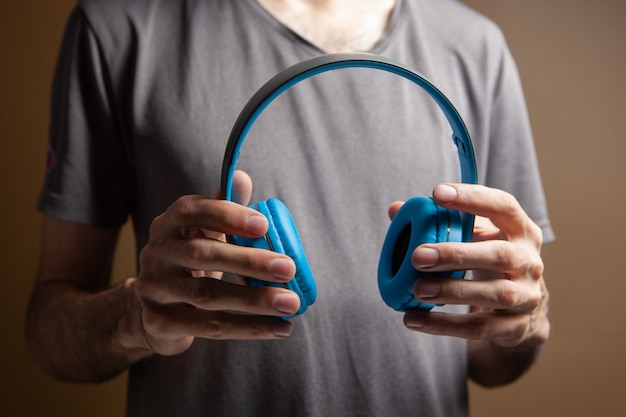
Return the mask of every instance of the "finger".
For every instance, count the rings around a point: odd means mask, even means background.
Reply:
[[[414,286],[414,294],[419,300],[430,303],[480,306],[492,310],[506,310],[510,312],[523,313],[533,312],[541,303],[543,298],[540,287],[525,285],[503,278],[486,281],[462,280],[438,278],[429,279],[425,278],[418,280]]]
[[[251,197],[253,187],[251,179],[248,174],[240,170],[236,170],[233,175],[232,196],[232,200],[240,204],[244,205],[248,205]]]
[[[180,271],[186,272],[191,270],[198,271],[218,271],[257,278],[263,280],[284,282],[293,278],[296,272],[295,262],[290,257],[271,251],[262,249],[239,246],[224,242],[210,239],[183,239],[171,243],[168,249],[168,262],[172,265],[176,265]]]
[[[537,225],[531,220],[515,198],[510,194],[501,190],[473,184],[440,184],[433,190],[433,196],[436,202],[444,207],[462,211],[489,218],[501,230],[508,236],[532,236],[533,240],[540,243],[542,239],[541,231]]]
[[[453,242],[434,244],[424,244],[417,247],[412,254],[412,263],[415,268],[422,271],[484,270],[496,272],[517,276],[528,273],[536,278],[543,273],[543,265],[533,251],[522,250],[514,243],[502,240],[491,240],[481,242],[465,243]]]
[[[407,328],[425,333],[436,335],[444,335],[458,337],[470,340],[488,340],[502,346],[507,346],[511,347],[519,345],[527,336],[531,330],[531,316],[527,314],[513,314],[492,312],[488,313],[482,312],[463,314],[454,314],[420,311],[415,310],[406,313],[404,317],[404,323]]]
[[[220,311],[209,311],[196,308],[190,305],[180,304],[166,306],[159,305],[153,306],[145,306],[143,314],[144,329],[156,340],[172,340],[183,339],[192,336],[210,339],[225,340],[277,339],[288,337],[292,331],[292,324],[278,317],[271,317],[232,313]]]
[[[270,287],[263,287],[257,288],[230,283],[210,278],[193,278],[189,277],[169,279],[159,282],[143,282],[135,289],[142,299],[151,300],[151,304],[171,305],[184,303],[206,311],[233,311],[245,313],[272,316],[287,316],[295,314],[300,306],[299,297],[293,292],[286,289]]]
[[[262,236],[266,231],[268,226],[267,219],[257,211],[233,202],[213,199],[201,196],[183,196],[170,206],[166,212],[155,219],[152,224],[150,234],[186,238],[194,235],[196,230],[203,229],[221,233],[251,237]]]
[[[249,204],[249,202],[252,192],[252,180],[246,172],[239,170],[235,170],[233,175],[232,188],[232,201],[245,206]],[[222,194],[219,188],[213,195],[213,199],[220,199]]]
[[[396,201],[389,206],[388,210],[388,214],[390,219],[391,219],[392,221],[396,214],[404,203],[405,202],[400,201]]]

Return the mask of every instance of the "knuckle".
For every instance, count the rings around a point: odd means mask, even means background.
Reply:
[[[184,242],[184,251],[185,255],[188,259],[196,264],[200,264],[203,265],[207,263],[211,263],[216,261],[220,258],[219,249],[215,244],[215,241],[208,239],[191,239]]]
[[[195,239],[191,240],[187,240],[185,243],[186,250],[186,256],[193,261],[200,262],[211,261],[216,255],[214,248],[210,241],[202,239]]]
[[[547,342],[550,337],[551,331],[551,326],[549,321],[545,315],[540,318],[534,320],[534,324],[531,326],[529,326],[527,334],[525,335],[529,343],[535,346],[539,346],[543,345]]]
[[[189,296],[192,304],[197,307],[202,307],[208,309],[211,305],[219,296],[217,289],[212,280],[202,279],[194,279],[189,289]]]
[[[139,263],[140,267],[142,270],[147,268],[151,265],[153,264],[154,257],[151,248],[150,244],[148,244],[140,251],[139,256]]]
[[[459,267],[459,269],[464,269],[464,265],[466,265],[468,261],[471,257],[470,249],[466,245],[462,244],[453,244],[451,245],[443,244],[438,248],[440,263],[454,265]],[[413,262],[417,263],[414,257]]]
[[[529,312],[530,311],[536,311],[541,308],[544,297],[541,293],[540,291],[534,291],[529,294],[527,303]]]
[[[203,320],[202,325],[204,332],[208,338],[212,339],[221,340],[226,339],[229,333],[228,330],[228,325],[223,321],[212,315]]]
[[[148,307],[144,307],[142,315],[143,328],[148,334],[155,335],[162,335],[170,333],[171,326],[168,320],[164,316],[154,309]]]
[[[490,333],[490,328],[489,321],[484,315],[478,315],[472,319],[469,328],[469,333],[468,338],[474,340],[482,340],[489,339]]]
[[[514,213],[518,211],[519,209],[519,204],[515,198],[511,194],[507,193],[506,192],[503,196],[502,206],[503,206],[506,213]]]
[[[497,303],[505,308],[511,308],[515,307],[519,304],[520,298],[520,294],[518,286],[512,281],[504,280],[500,286],[497,292]]]
[[[199,202],[195,195],[185,195],[178,198],[167,210],[167,214],[173,224],[180,225],[186,225],[193,221],[199,210]]]
[[[503,271],[521,273],[525,274],[536,280],[542,276],[544,271],[544,265],[540,256],[534,251],[526,251],[523,247],[519,247],[510,242],[504,241],[500,241],[495,247],[493,254],[494,257]]]
[[[153,236],[158,234],[163,227],[165,217],[164,214],[161,214],[153,218],[149,228],[149,232],[150,236]]]
[[[251,251],[249,252],[245,252],[240,255],[237,260],[238,264],[245,270],[252,271],[260,271],[265,270],[264,265],[265,267],[265,261],[258,258],[259,255],[255,252]]]
[[[519,215],[521,208],[518,201],[514,196],[509,193],[502,193],[501,210],[505,215],[512,217],[516,217]]]
[[[191,216],[195,211],[195,199],[188,195],[186,195],[178,198],[170,208],[177,217],[178,218],[185,218]]]
[[[244,275],[251,274],[259,278],[256,274],[261,273],[267,273],[270,268],[270,258],[268,258],[268,254],[255,248],[235,246],[229,247],[231,251],[232,261],[236,265],[239,272]]]
[[[511,326],[509,331],[508,338],[510,340],[518,342],[524,340],[530,331],[530,327],[529,322],[524,314],[515,324]]]
[[[550,337],[551,331],[551,327],[550,322],[546,320],[546,322],[541,327],[539,331],[537,331],[534,337],[536,342],[539,344],[545,344],[548,340]]]
[[[550,301],[550,293],[546,287],[545,288],[545,283],[542,282],[540,287],[541,295],[541,299],[540,304],[544,311],[547,311]]]
[[[494,256],[501,268],[506,271],[515,270],[521,262],[521,255],[510,242],[506,241],[498,241],[496,245],[495,244]]]
[[[137,279],[135,283],[133,288],[135,293],[140,299],[144,299],[151,291],[151,286],[147,281],[146,279]]]
[[[543,276],[544,270],[544,264],[540,257],[536,257],[532,262],[530,262],[527,268],[527,272],[529,276],[536,280]]]
[[[442,292],[448,293],[451,298],[459,300],[465,300],[469,296],[471,296],[471,291],[468,287],[468,282],[464,280],[452,280],[450,281],[442,281]]]
[[[528,236],[531,241],[535,247],[535,248],[540,249],[543,244],[543,232],[541,228],[535,223],[531,221],[530,220],[530,224],[528,228]]]
[[[159,280],[157,274],[154,273],[154,266],[151,261],[152,257],[148,254],[143,252],[140,255],[140,262],[139,273],[134,285],[134,293],[141,299],[150,299],[156,297],[159,292]]]

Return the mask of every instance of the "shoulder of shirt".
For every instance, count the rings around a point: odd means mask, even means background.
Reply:
[[[483,46],[488,43],[492,46],[505,44],[504,35],[499,27],[494,21],[463,3],[457,0],[421,0],[407,5],[413,9],[413,13],[419,23],[429,34],[433,34],[438,40],[450,46],[469,47]],[[409,4],[414,0],[403,0]]]
[[[133,13],[133,11],[147,11],[151,8],[164,3],[162,0],[78,0],[77,7],[79,9],[90,18],[95,18],[99,16],[104,20],[111,17]]]
[[[99,40],[102,44],[117,48],[133,39],[155,31],[163,31],[164,27],[176,22],[177,17],[186,14],[193,14],[192,10],[206,0],[78,0],[75,11]],[[222,2],[227,0],[210,0],[209,4]]]
[[[125,20],[135,22],[149,21],[155,14],[165,15],[172,10],[182,10],[188,7],[192,7],[194,3],[198,3],[201,0],[97,0],[78,0],[77,8],[85,17],[89,21],[95,26],[104,26]]]

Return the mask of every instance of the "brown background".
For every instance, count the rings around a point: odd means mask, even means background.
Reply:
[[[471,405],[474,416],[625,416],[626,338],[626,282],[620,267],[624,257],[626,229],[623,213],[626,200],[626,140],[623,130],[626,96],[626,23],[626,2],[620,0],[470,0],[466,1],[496,21],[504,31],[518,63],[526,92],[551,214],[558,241],[544,248],[546,275],[552,294],[553,336],[540,363],[518,383],[489,391],[471,385]],[[40,217],[33,211],[45,164],[48,95],[51,73],[64,22],[74,0],[5,0],[0,7],[1,25],[0,113],[2,144],[0,155],[0,243],[0,416],[121,416],[125,405],[124,376],[99,386],[81,386],[53,381],[36,368],[25,349],[23,333],[25,305],[36,266]],[[115,270],[119,278],[133,273],[132,244],[127,230]]]

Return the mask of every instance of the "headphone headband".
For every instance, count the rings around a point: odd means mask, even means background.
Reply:
[[[223,161],[221,176],[221,187],[222,199],[232,200],[232,185],[233,177],[241,147],[250,128],[266,107],[276,98],[285,91],[297,83],[315,75],[332,70],[344,68],[371,68],[385,71],[398,75],[415,83],[428,93],[435,101],[443,112],[452,129],[452,139],[457,148],[461,168],[462,182],[476,184],[477,180],[477,172],[473,147],[468,131],[460,115],[448,98],[436,87],[423,76],[408,68],[387,58],[367,53],[340,53],[323,55],[300,62],[280,72],[263,85],[251,98],[242,110],[235,123],[228,140]],[[464,234],[471,235],[472,222],[464,222]]]

